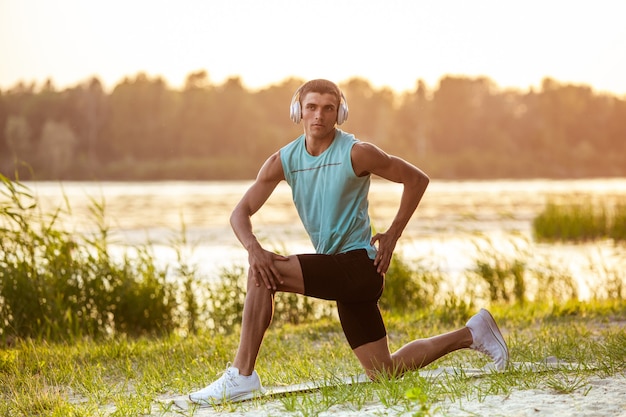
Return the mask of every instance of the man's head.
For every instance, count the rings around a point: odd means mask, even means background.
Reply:
[[[302,115],[302,103],[308,93],[330,94],[336,98],[336,108],[338,109],[337,118],[337,124],[341,124],[347,120],[348,116],[348,106],[345,97],[337,85],[330,81],[323,79],[316,79],[307,82],[300,87],[295,93],[292,99],[290,109],[290,118],[296,123],[300,122]]]

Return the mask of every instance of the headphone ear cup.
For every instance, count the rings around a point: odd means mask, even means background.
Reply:
[[[292,103],[290,111],[290,117],[293,122],[297,124],[300,122],[301,118],[301,113],[300,104],[298,100],[296,100]]]
[[[338,112],[337,124],[340,125],[344,123],[346,119],[345,107],[342,105],[340,105]]]
[[[348,118],[348,111],[349,111],[347,103],[344,95],[341,92],[341,99],[338,111],[337,124],[340,125],[344,123]]]
[[[299,97],[300,87],[293,95],[290,107],[290,117],[293,122],[297,124],[301,121],[301,106],[299,101]]]

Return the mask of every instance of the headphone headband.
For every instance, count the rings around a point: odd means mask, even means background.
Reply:
[[[297,124],[301,121],[302,113],[301,105],[300,100],[300,94],[304,85],[298,88],[292,97],[290,107],[290,117],[293,122]],[[347,101],[342,91],[339,89],[340,98],[339,109],[338,107],[337,124],[339,125],[343,124],[348,118],[348,110],[349,112]]]

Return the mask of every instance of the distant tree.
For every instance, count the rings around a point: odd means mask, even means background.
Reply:
[[[174,157],[176,146],[173,133],[177,111],[176,93],[170,90],[161,78],[149,79],[146,74],[140,73],[133,79],[126,79],[115,87],[109,98],[110,104],[110,111],[106,131],[108,142],[113,158],[120,159],[140,160],[145,159],[162,159]]]
[[[181,157],[206,157],[211,156],[210,135],[215,129],[219,122],[219,111],[214,88],[210,83],[207,71],[199,71],[188,75],[181,95],[181,102],[175,124],[176,128],[174,134],[177,138],[177,154]]]
[[[613,97],[608,100],[609,113],[606,119],[606,128],[607,134],[602,146],[602,151],[607,152],[614,152],[622,155],[622,156],[626,155],[626,98],[617,98]]]
[[[47,79],[39,92],[32,91],[23,93],[25,99],[20,113],[26,117],[32,130],[35,148],[41,135],[42,130],[45,123],[48,119],[61,120],[60,114],[62,109],[62,98],[60,92],[57,91],[51,79]]]
[[[216,99],[219,105],[217,114],[220,120],[219,125],[211,133],[212,155],[235,156],[248,156],[255,153],[256,147],[257,133],[262,119],[259,115],[260,111],[254,104],[251,94],[245,90],[239,77],[232,77],[216,88]]]
[[[31,146],[31,139],[32,133],[28,122],[25,117],[10,115],[5,126],[4,133],[7,149],[9,150],[13,164],[16,164],[18,161],[23,160],[30,155]]]
[[[425,158],[431,150],[429,142],[431,131],[430,117],[431,107],[428,95],[430,94],[424,81],[420,79],[416,84],[416,89],[403,95],[396,113],[395,121],[393,131],[393,140],[398,145],[398,152],[419,158]]]
[[[212,84],[205,69],[189,73],[182,90],[170,89],[161,78],[140,73],[119,83],[107,94],[97,78],[59,92],[50,79],[41,86],[22,83],[0,94],[0,170],[11,176],[17,159],[31,168],[39,180],[57,177],[80,179],[252,178],[267,155],[302,133],[302,125],[293,125],[288,116],[288,107],[293,93],[304,81],[292,77],[256,91],[245,88],[239,77],[231,77],[221,84]],[[387,88],[374,88],[368,80],[356,77],[339,84],[349,102],[350,118],[341,128],[382,146],[390,152],[413,160],[434,176],[450,178],[618,176],[626,173],[626,98],[596,93],[588,86],[560,83],[550,78],[544,79],[540,88],[526,91],[501,90],[487,77],[444,76],[431,90],[419,79],[414,90],[399,96]]]
[[[258,155],[256,168],[258,169],[263,161],[268,155],[284,145],[291,140],[302,134],[302,124],[297,125],[292,122],[289,116],[289,109],[292,97],[294,93],[305,81],[300,79],[292,78],[288,78],[277,84],[269,86],[255,93],[253,99],[253,104],[258,112],[259,122],[254,145],[255,149],[254,153]]]
[[[362,78],[356,77],[350,79],[340,85],[347,99],[350,109],[348,121],[346,123],[344,129],[348,130],[360,138],[375,143],[388,149],[392,142],[395,107],[395,97],[392,91],[386,87],[378,90],[374,89],[370,82]]]
[[[9,115],[9,111],[6,94],[0,90],[0,173],[2,169],[2,155],[8,155],[7,141],[5,135],[5,131],[7,122]]]
[[[76,126],[76,131],[80,132],[82,138],[81,143],[81,150],[86,155],[87,163],[92,166],[99,162],[98,151],[106,148],[102,142],[102,130],[106,120],[107,114],[107,99],[100,80],[96,78],[92,79],[78,87],[72,105],[72,115],[79,116],[73,120],[73,125]]]
[[[47,178],[54,179],[63,179],[69,171],[73,162],[74,155],[76,144],[76,140],[73,130],[64,122],[59,122],[52,120],[47,120],[44,125],[38,146],[39,166],[46,175]]]
[[[462,151],[483,145],[484,141],[482,137],[484,130],[483,108],[490,98],[495,86],[488,78],[480,77],[475,79],[448,76],[443,78],[433,96],[432,108],[432,145],[435,151],[446,153]]]

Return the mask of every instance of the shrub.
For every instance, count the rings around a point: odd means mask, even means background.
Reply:
[[[166,272],[155,267],[154,259],[147,249],[139,249],[136,256],[115,260],[110,256],[108,248],[108,230],[104,223],[104,204],[93,203],[92,210],[100,231],[91,237],[76,236],[59,228],[57,222],[61,209],[50,215],[41,214],[37,209],[37,202],[26,186],[0,176],[0,305],[0,338],[27,337],[54,340],[86,336],[96,337],[118,333],[133,335],[154,334],[172,331],[177,326],[175,312],[177,307],[174,286],[166,281]]]
[[[510,302],[515,301],[521,304],[525,303],[526,291],[526,266],[525,257],[518,246],[513,242],[514,255],[507,255],[497,250],[492,242],[487,240],[487,248],[481,248],[479,244],[476,244],[478,251],[478,258],[475,260],[476,264],[472,271],[476,275],[486,283],[488,287],[489,295],[491,301],[497,301]]]
[[[609,232],[609,236],[616,241],[626,241],[626,203],[620,203],[615,205],[613,215]]]
[[[247,271],[243,266],[222,269],[219,280],[210,286],[208,299],[209,323],[209,328],[220,333],[229,334],[238,329],[241,322],[246,293]],[[285,324],[299,324],[311,322],[318,319],[331,316],[333,312],[332,304],[325,301],[290,293],[278,292],[274,297],[274,308],[273,325],[278,326]]]
[[[407,312],[429,307],[433,305],[435,297],[439,288],[440,276],[431,272],[420,266],[413,268],[407,263],[397,256],[393,257],[385,278],[385,288],[379,304],[383,309],[393,312]]]
[[[612,207],[607,204],[593,204],[590,200],[581,202],[573,200],[559,204],[551,200],[546,205],[542,212],[533,220],[533,231],[536,239],[546,241],[585,241],[606,238],[611,238],[617,241],[626,241],[626,204],[618,202]]]

